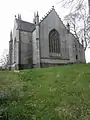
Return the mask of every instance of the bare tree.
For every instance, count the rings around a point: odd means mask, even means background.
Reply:
[[[89,8],[90,10],[90,0],[85,1],[87,0],[61,0],[56,4],[62,3],[62,6],[66,8],[69,8],[70,10],[70,12],[78,10],[76,9],[78,8],[79,10],[78,6],[82,5],[80,4],[88,3]]]
[[[90,42],[90,30],[88,24],[88,15],[86,11],[86,5],[82,3],[78,5],[76,11],[73,12],[68,14],[68,15],[65,16],[64,20],[69,22],[71,27],[70,31],[71,29],[71,31],[83,45],[84,47],[84,49],[85,51],[88,46]]]
[[[71,32],[76,36],[83,45],[84,46],[84,50],[86,50],[86,48],[89,48],[90,40],[90,0],[85,1],[87,0],[59,0],[61,1],[57,3],[62,3],[63,7],[68,8],[69,8],[70,12],[69,10],[69,14],[65,16],[64,21],[65,21],[69,22],[71,29],[70,27]],[[89,13],[87,10],[87,2],[88,3]]]
[[[8,50],[4,51],[0,59],[0,63],[3,69],[8,69],[9,57],[8,51],[6,51]]]

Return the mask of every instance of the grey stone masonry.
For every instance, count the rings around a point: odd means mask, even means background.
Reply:
[[[62,65],[78,63],[85,63],[85,54],[83,44],[81,44],[77,38],[70,32],[70,26],[68,22],[66,26],[65,26],[61,20],[59,16],[55,10],[53,6],[47,14],[46,14],[39,23],[39,15],[37,11],[36,15],[34,12],[34,16],[33,23],[27,22],[28,21],[23,21],[20,14],[19,14],[17,19],[15,16],[13,32],[10,33],[9,50],[9,59],[10,57],[9,63],[10,69],[24,69],[35,68],[46,67]]]

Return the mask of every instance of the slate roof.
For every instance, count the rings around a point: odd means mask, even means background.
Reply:
[[[31,32],[35,29],[35,24],[27,22],[22,20],[16,19],[17,25],[18,25],[17,30],[19,30]]]

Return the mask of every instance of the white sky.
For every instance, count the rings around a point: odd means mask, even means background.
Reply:
[[[40,17],[40,19],[50,10],[53,5],[54,5],[57,12],[62,19],[64,15],[68,13],[68,10],[66,10],[62,8],[61,8],[60,4],[55,4],[60,1],[58,0],[1,0],[0,3],[0,56],[2,55],[4,51],[8,50],[9,44],[10,34],[10,30],[13,29],[14,23],[14,16],[19,14],[17,13],[20,13],[22,15],[22,19],[26,21],[32,22],[33,18],[33,16],[34,12],[38,10]],[[86,58],[87,62],[90,62],[90,50],[87,50],[86,53]]]

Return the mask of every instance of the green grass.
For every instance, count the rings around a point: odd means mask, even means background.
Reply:
[[[0,110],[8,111],[8,114],[9,120],[90,120],[90,64],[81,64],[79,65],[74,65],[64,66],[52,68],[32,69],[30,70],[23,70],[18,73],[5,71],[6,72],[0,72],[0,91],[3,91],[3,96],[0,92]]]

